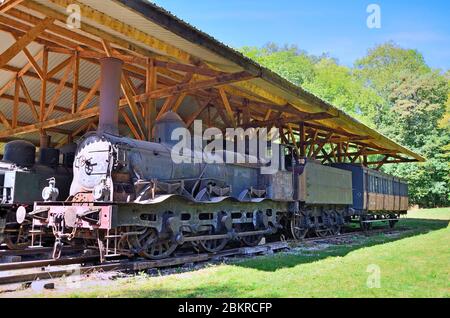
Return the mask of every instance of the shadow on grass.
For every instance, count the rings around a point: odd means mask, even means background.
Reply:
[[[388,234],[381,234],[370,236],[361,240],[353,239],[348,244],[336,245],[332,243],[327,247],[321,250],[315,249],[309,249],[306,245],[304,250],[292,253],[284,253],[271,256],[258,257],[253,259],[240,262],[234,264],[237,266],[271,272],[286,268],[291,268],[301,264],[311,263],[331,257],[343,257],[353,251],[360,249],[400,240],[410,237],[422,235],[449,227],[450,221],[446,220],[412,219],[402,219],[396,227],[398,231],[396,235]]]

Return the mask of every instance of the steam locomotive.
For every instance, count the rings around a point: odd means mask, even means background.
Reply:
[[[34,145],[26,141],[17,140],[10,142],[5,145],[4,157],[0,162],[0,244],[5,244],[11,249],[19,249],[24,248],[30,245],[29,241],[32,229],[30,220],[21,220],[22,224],[18,224],[16,220],[16,211],[19,210],[23,216],[32,211],[34,202],[40,200],[42,195],[42,190],[48,183],[49,178],[56,181],[59,186],[59,193],[58,198],[63,199],[67,198],[72,177],[72,166],[75,149],[70,145],[62,149],[63,161],[60,165],[60,150],[52,148],[41,148],[39,155],[39,161],[35,163],[36,149]]]
[[[213,253],[221,250],[234,240],[248,246],[257,246],[266,237],[274,235],[289,235],[295,239],[301,239],[308,235],[326,236],[339,233],[344,225],[357,220],[367,228],[374,221],[389,221],[392,226],[407,209],[405,196],[393,191],[386,194],[370,187],[370,176],[404,185],[404,183],[360,166],[326,166],[308,159],[295,160],[288,149],[282,152],[288,160],[281,160],[275,174],[263,175],[260,169],[263,163],[245,164],[205,163],[202,159],[189,163],[174,163],[170,155],[174,145],[171,136],[175,129],[186,128],[184,122],[176,113],[168,112],[155,123],[153,134],[157,142],[140,141],[119,136],[117,112],[120,85],[121,61],[111,58],[101,59],[100,117],[98,131],[86,134],[78,144],[73,166],[73,179],[68,200],[60,203],[50,194],[44,202],[35,202],[32,217],[34,226],[51,228],[55,238],[54,258],[59,257],[62,246],[77,239],[99,250],[101,260],[120,255],[133,256],[138,255],[151,259],[166,259],[180,246]],[[193,150],[191,157],[199,159],[205,154]],[[48,191],[56,191],[57,183],[49,186]]]

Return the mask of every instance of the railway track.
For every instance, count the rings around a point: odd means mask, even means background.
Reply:
[[[138,259],[139,260],[132,260],[124,259],[111,261],[101,264],[95,264],[98,260],[98,255],[73,257],[66,257],[56,260],[40,260],[24,262],[10,263],[0,264],[0,285],[19,283],[32,282],[38,280],[46,280],[58,278],[65,276],[78,275],[86,275],[94,273],[115,271],[128,272],[136,272],[143,271],[154,268],[165,268],[187,264],[195,263],[199,263],[231,257],[272,253],[301,246],[302,244],[317,243],[350,237],[357,235],[362,236],[370,236],[383,233],[397,232],[400,230],[386,229],[376,229],[371,231],[361,232],[362,231],[351,232],[339,235],[316,238],[309,238],[300,242],[296,241],[282,241],[270,243],[254,247],[245,247],[233,248],[214,254],[203,253],[191,255],[185,255],[177,256],[166,259],[154,261]]]

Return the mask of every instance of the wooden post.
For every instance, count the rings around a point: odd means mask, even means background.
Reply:
[[[300,125],[300,132],[299,130],[300,138],[300,156],[301,158],[305,158],[306,156],[306,150],[305,129],[304,122],[301,122]]]
[[[77,112],[78,102],[78,93],[79,77],[80,59],[79,52],[75,51],[74,63],[73,72],[73,78],[72,99],[72,112],[73,114]]]
[[[153,137],[152,132],[154,124],[156,117],[156,100],[149,97],[145,104],[144,111],[144,116],[145,124],[147,131],[147,140],[151,141]],[[152,57],[147,59],[146,78],[146,94],[149,94],[157,89],[157,70],[155,65],[155,61]]]
[[[41,82],[42,83],[41,87],[40,108],[40,112],[39,116],[40,122],[43,122],[44,120],[46,108],[46,94],[47,82],[48,62],[48,56],[49,52],[47,47],[44,47],[43,58],[42,66],[42,70],[44,78]]]
[[[12,128],[16,128],[18,123],[19,104],[20,90],[20,86],[19,79],[16,75],[15,83],[14,98],[13,110],[12,119]]]

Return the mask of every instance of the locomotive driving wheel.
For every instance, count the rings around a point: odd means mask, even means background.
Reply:
[[[309,230],[309,229],[304,227],[305,222],[305,218],[306,217],[301,214],[294,214],[290,222],[291,233],[294,239],[297,240],[303,240],[306,236]]]
[[[264,237],[264,235],[251,235],[249,236],[245,236],[241,237],[241,241],[247,246],[252,247],[258,246]],[[238,228],[238,235],[239,233],[240,232],[244,232],[255,231],[253,224],[239,224],[237,228]]]
[[[140,256],[153,260],[159,260],[170,257],[171,255],[176,249],[178,245],[169,235],[163,236],[159,236],[157,231],[152,228],[146,228],[141,234],[130,237],[130,243]],[[135,231],[139,233],[139,230]]]
[[[29,229],[27,226],[20,226],[16,229],[10,229],[6,228],[6,232],[12,231],[10,233],[6,233],[4,241],[8,248],[12,250],[19,250],[27,248],[30,244]]]
[[[224,249],[228,242],[228,241],[227,237],[223,239],[219,239],[201,240],[197,242],[200,246],[205,252],[212,253],[216,253]],[[209,230],[199,235],[215,235],[215,232],[213,228]]]

